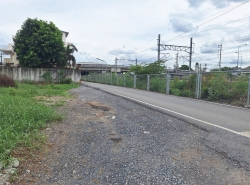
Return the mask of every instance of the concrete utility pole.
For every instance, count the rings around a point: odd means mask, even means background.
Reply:
[[[116,72],[117,74],[117,58],[115,58],[115,60]]]
[[[191,71],[191,67],[192,57],[192,47],[193,43],[192,42],[192,38],[190,38],[190,46],[189,59],[189,73]]]
[[[242,46],[246,46],[248,44],[241,44],[243,45],[239,45],[238,48],[238,52],[235,53],[238,53],[237,68],[238,68],[239,57],[239,48]]]
[[[180,53],[176,53],[176,72],[178,72],[179,65],[178,62],[178,54]]]
[[[159,62],[160,58],[160,34],[158,34],[158,45],[157,43],[158,47],[158,54],[157,59]]]
[[[218,45],[219,50],[218,48],[219,55],[218,53],[219,59],[219,71],[221,71],[221,62],[222,48],[222,44],[220,45]]]

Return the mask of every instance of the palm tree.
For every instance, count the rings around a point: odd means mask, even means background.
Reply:
[[[74,46],[76,45],[70,44],[68,44],[66,50],[66,52],[68,63],[71,69],[71,63],[69,62],[73,61],[72,62],[73,69],[76,63],[76,60],[74,56],[73,55],[74,51],[77,51],[78,53],[78,49]]]

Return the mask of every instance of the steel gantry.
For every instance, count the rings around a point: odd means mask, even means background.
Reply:
[[[189,48],[188,46],[183,46],[171,45],[161,44],[160,33],[158,36],[158,42],[157,44],[158,48],[157,52],[158,50],[158,60],[160,60],[167,61],[167,57],[171,56],[170,55],[169,53],[161,53],[161,50],[169,50],[176,51],[178,52],[183,51],[189,54],[189,59],[187,59],[189,62],[189,70],[191,70],[191,63],[193,50],[193,46],[191,45],[193,45],[192,38],[190,40],[190,44]],[[163,57],[160,56],[163,55]]]
[[[136,66],[137,64],[137,59],[133,60],[129,59],[119,59],[115,58],[115,59],[116,73],[117,71],[117,63],[120,62],[135,62]]]

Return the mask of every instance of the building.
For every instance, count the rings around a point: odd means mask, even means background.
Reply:
[[[6,48],[2,49],[0,49],[1,52],[3,52],[3,54],[8,55],[11,57],[9,58],[4,58],[3,63],[6,65],[12,65],[16,66],[20,63],[19,62],[17,59],[16,53],[14,52],[12,46],[14,45],[12,44],[8,44],[8,46]]]
[[[0,52],[3,52],[1,53],[1,57],[2,59],[2,55],[8,55],[11,57],[9,58],[4,58],[3,63],[5,64],[3,65],[12,66],[17,66],[19,65],[19,61],[17,60],[17,56],[15,52],[13,50],[13,44],[8,44],[8,46],[6,48],[2,49],[0,47]],[[62,39],[64,43],[64,46],[67,47],[67,45],[71,44],[73,43],[66,42],[66,39],[69,33],[70,32],[61,31],[62,33]]]

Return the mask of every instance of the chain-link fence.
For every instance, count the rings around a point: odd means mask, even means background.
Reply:
[[[166,74],[144,75],[133,75],[129,73],[123,74],[109,73],[105,74],[96,74],[86,75],[82,76],[82,80],[126,87],[156,92],[169,94],[179,96],[193,98],[220,103],[228,104],[236,106],[249,107],[250,85],[250,71],[228,71],[226,72],[211,72],[171,73]]]

